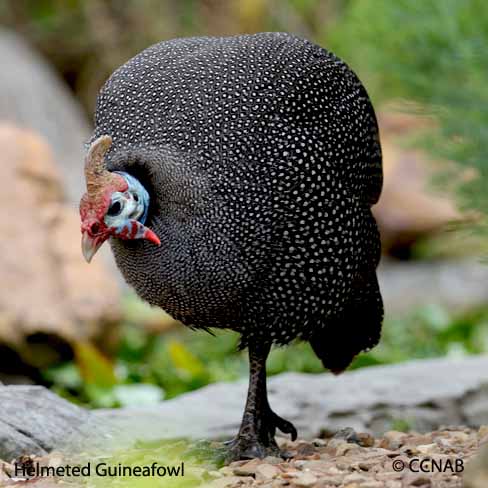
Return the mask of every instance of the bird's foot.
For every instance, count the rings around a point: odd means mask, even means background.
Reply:
[[[269,456],[281,457],[285,459],[289,458],[289,453],[281,451],[274,438],[277,429],[286,434],[290,434],[293,442],[297,437],[297,431],[292,423],[280,417],[268,408],[259,429],[254,424],[242,425],[237,437],[229,442],[224,443],[225,451],[225,462],[228,463],[239,460],[258,458],[263,458]]]
[[[224,460],[226,464],[230,463],[234,461],[258,458],[264,458],[268,456],[281,456],[281,452],[274,438],[270,437],[265,441],[253,436],[251,437],[239,435],[236,438],[226,444],[226,451],[224,456]]]
[[[285,434],[290,434],[292,441],[295,441],[297,437],[297,431],[294,425],[290,422],[284,419],[279,416],[269,408],[268,417],[268,424],[271,429],[270,431],[272,436],[274,437],[277,428],[279,430]]]

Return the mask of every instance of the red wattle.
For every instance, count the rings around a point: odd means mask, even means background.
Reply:
[[[161,244],[160,240],[156,234],[151,230],[146,228],[146,230],[144,233],[143,238],[159,246]]]

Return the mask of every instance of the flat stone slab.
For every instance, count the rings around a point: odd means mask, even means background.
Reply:
[[[277,413],[295,424],[301,438],[315,438],[325,431],[331,432],[347,427],[378,434],[392,429],[397,421],[406,422],[410,428],[423,432],[431,431],[442,425],[466,425],[475,428],[488,422],[488,356],[477,356],[461,359],[440,359],[416,361],[392,366],[377,366],[349,372],[337,377],[327,373],[314,375],[297,373],[287,373],[269,378],[270,403]],[[156,406],[140,408],[106,409],[87,411],[69,403],[41,387],[23,386],[0,386],[0,459],[8,460],[21,454],[42,454],[53,449],[78,451],[91,448],[130,447],[137,441],[153,441],[166,438],[185,437],[200,439],[230,438],[236,433],[242,416],[247,386],[247,380],[233,383],[218,383],[164,402]]]
[[[293,422],[302,438],[314,438],[324,431],[334,431],[345,427],[380,434],[392,428],[395,421],[407,422],[410,427],[423,432],[435,429],[441,425],[466,425],[475,427],[488,423],[488,357],[476,356],[462,359],[441,359],[414,361],[393,366],[378,366],[347,372],[337,377],[327,373],[321,374],[286,373],[269,378],[268,383],[269,398],[272,408],[281,416]],[[225,438],[235,434],[239,426],[245,401],[247,380],[234,383],[217,383],[165,402],[156,407],[130,408],[115,410],[97,410],[94,415],[117,427],[118,432],[133,433],[141,439],[152,440],[164,437]]]
[[[9,460],[23,454],[33,454],[42,455],[54,449],[66,438],[81,433],[78,429],[90,416],[89,412],[59,397],[42,386],[0,386],[0,459]]]
[[[479,260],[470,258],[459,260],[448,260],[401,262],[383,260],[378,270],[378,278],[385,306],[385,314],[391,317],[408,312],[422,306],[437,305],[445,309],[458,313],[480,307],[484,307],[488,302],[488,266],[481,265]]]

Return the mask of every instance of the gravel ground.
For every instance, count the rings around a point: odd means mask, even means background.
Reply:
[[[444,428],[425,434],[390,431],[377,438],[365,433],[357,433],[351,429],[346,429],[329,438],[294,442],[278,438],[279,446],[291,456],[287,461],[274,457],[257,460],[235,462],[218,470],[212,470],[186,466],[185,470],[186,486],[197,486],[204,488],[255,488],[414,488],[487,488],[488,484],[485,471],[484,460],[476,473],[471,472],[469,478],[477,480],[463,483],[463,476],[470,460],[484,443],[488,449],[488,425],[476,430],[462,427]],[[13,465],[0,462],[0,487],[28,486],[32,488],[50,488],[65,485],[67,480],[48,478],[15,481],[11,479]],[[63,456],[53,453],[43,458],[28,457],[21,463],[31,460],[50,466],[63,465]],[[107,486],[131,486],[131,483],[119,484],[114,479]],[[153,486],[172,486],[162,481]],[[93,485],[89,482],[81,486],[102,486],[99,484]],[[81,485],[68,483],[71,487]]]
[[[245,487],[276,488],[286,487],[311,488],[405,488],[409,487],[424,488],[455,488],[463,486],[463,471],[468,461],[477,451],[480,445],[488,442],[488,427],[483,427],[478,431],[460,427],[443,429],[426,434],[389,432],[379,439],[366,434],[357,434],[348,428],[330,439],[317,439],[312,442],[297,441],[293,443],[282,439],[281,446],[293,456],[287,463],[278,458],[269,458],[244,462],[236,462],[210,474],[218,477],[205,486],[209,488]]]

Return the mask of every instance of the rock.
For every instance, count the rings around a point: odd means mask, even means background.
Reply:
[[[479,432],[479,442],[480,446],[487,444],[488,444],[488,426],[481,426]]]
[[[256,480],[261,480],[263,481],[272,479],[276,477],[281,471],[277,466],[270,464],[261,464],[257,466],[255,472],[255,476]]]
[[[335,487],[336,486],[338,487],[343,486],[343,477],[341,476],[333,476],[327,475],[319,478],[323,483],[322,487],[324,485],[328,487],[331,486]]]
[[[466,399],[465,412],[467,418],[467,422],[473,425],[488,424],[488,382],[484,388],[478,390],[471,393]]]
[[[359,433],[357,434],[358,440],[358,444],[363,447],[372,447],[374,444],[374,437],[367,433]]]
[[[430,454],[437,446],[437,444],[433,443],[432,444],[422,445],[417,446],[417,450],[422,454]]]
[[[260,464],[259,460],[255,459],[248,462],[241,464],[233,469],[233,473],[238,476],[254,476],[256,471],[257,466]]]
[[[60,78],[42,57],[37,53],[18,35],[5,29],[0,29],[0,66],[9,66],[8,70],[4,70],[0,79],[0,120],[8,121],[17,126],[30,129],[42,135],[53,149],[55,159],[60,166],[70,202],[77,202],[84,190],[83,168],[84,152],[84,145],[90,133],[90,127],[85,116],[73,96]]]
[[[301,439],[314,439],[324,430],[335,431],[351,425],[357,432],[372,432],[378,434],[390,429],[391,419],[406,419],[412,429],[423,432],[438,428],[440,424],[449,425],[461,425],[464,421],[466,403],[476,391],[485,391],[483,385],[487,382],[488,358],[483,355],[460,359],[443,359],[424,360],[389,366],[376,366],[348,372],[338,377],[326,373],[314,375],[297,373],[286,373],[269,378],[269,391],[270,403],[279,415],[295,423]],[[222,383],[211,385],[164,402],[158,406],[95,411],[94,415],[106,422],[111,422],[121,438],[131,439],[130,432],[137,432],[141,439],[150,440],[174,436],[189,436],[195,438],[231,438],[239,428],[247,386],[246,380],[233,383]],[[347,442],[341,439],[330,439],[328,446]],[[400,434],[392,434],[393,440],[403,438]],[[389,449],[400,447],[400,440]],[[419,444],[429,444],[425,440],[419,439]],[[187,418],[193,418],[190,426]]]
[[[406,486],[417,487],[424,487],[426,488],[431,486],[431,477],[426,474],[408,473],[404,478],[404,482]]]
[[[299,487],[302,487],[307,488],[313,486],[316,482],[317,484],[318,479],[316,476],[311,473],[307,472],[304,472],[299,475],[293,482],[293,484]]]
[[[488,485],[488,446],[484,446],[479,452],[466,466],[463,478],[464,488],[486,488]]]
[[[252,481],[252,478],[239,477],[235,476],[230,476],[232,477],[227,477],[221,478],[214,480],[206,486],[213,488],[224,488],[238,486],[248,481]]]
[[[212,470],[210,471],[208,471],[208,476],[214,478],[222,478],[224,476],[220,471]]]
[[[395,253],[409,247],[420,238],[433,233],[442,229],[448,224],[463,219],[460,213],[456,208],[454,195],[435,194],[431,184],[436,171],[446,168],[433,161],[420,151],[404,148],[398,142],[398,135],[403,136],[419,129],[419,125],[424,121],[410,117],[409,124],[401,124],[401,130],[394,119],[404,119],[406,115],[390,112],[381,114],[379,118],[383,155],[384,184],[381,197],[378,204],[374,206],[373,211],[381,232],[383,251]]]
[[[344,484],[348,485],[349,484],[355,484],[353,483],[360,484],[365,482],[369,480],[366,476],[358,473],[352,473],[347,475],[346,475],[343,480]]]
[[[378,269],[378,277],[385,305],[386,313],[392,316],[398,316],[419,307],[436,305],[448,310],[458,313],[476,308],[485,306],[488,301],[488,266],[484,266],[476,259],[463,259],[465,260],[396,262],[384,260]]]
[[[287,373],[271,378],[269,382],[270,402],[279,414],[297,423],[301,439],[314,439],[322,429],[337,430],[350,423],[359,425],[358,430],[365,431],[382,415],[386,419],[404,418],[404,412],[409,411],[409,421],[414,428],[418,424],[430,430],[437,428],[439,423],[459,425],[463,422],[465,401],[476,391],[482,390],[488,368],[488,358],[480,356],[460,360],[446,359],[419,361],[398,365],[372,367],[345,373],[339,379],[327,374],[314,375]],[[204,438],[230,438],[237,430],[242,413],[246,388],[245,382],[215,384],[164,402],[154,407],[128,408],[87,412],[69,404],[75,410],[71,418],[78,417],[83,420],[84,428],[78,428],[65,444],[76,449],[88,449],[92,444],[118,448],[131,447],[138,441],[148,442],[177,437]],[[293,444],[292,451],[312,453],[306,460],[296,460],[298,473],[307,468],[320,471],[320,463],[335,458],[337,471],[326,470],[332,475],[339,475],[343,469],[349,469],[352,460],[361,454],[357,462],[367,463],[369,471],[375,467],[371,460],[383,458],[391,471],[392,459],[420,452],[418,447],[433,456],[440,448],[451,454],[466,449],[474,452],[482,430],[473,435],[472,431],[460,428],[429,434],[405,434],[391,431],[371,447],[364,447],[336,438],[316,444],[299,442]],[[37,442],[42,432],[31,436],[20,436],[8,419],[14,409],[18,422],[32,422],[32,407],[28,395],[19,397],[19,392],[29,392],[37,398],[45,395],[48,400],[42,414],[56,411],[55,403],[58,399],[64,410],[66,402],[39,387],[0,387],[0,421],[0,438],[16,438],[16,444],[10,447],[10,452],[40,452],[47,450],[42,446],[56,447],[53,436],[49,437],[49,442]],[[239,473],[242,477],[253,476],[259,463],[251,461],[246,463],[234,463],[227,475]],[[2,395],[12,398],[10,410],[6,410]],[[278,438],[284,450],[289,450],[287,439]],[[427,419],[422,417],[428,403],[430,413]],[[443,398],[442,402],[436,404],[437,398]]]
[[[353,443],[359,443],[359,439],[355,430],[349,427],[345,427],[347,428],[340,429],[334,436],[335,439],[342,439],[348,442]]]
[[[10,461],[23,455],[43,455],[59,446],[73,436],[82,435],[83,425],[91,417],[89,412],[76,406],[71,403],[60,398],[43,387],[33,386],[0,386],[0,459]]]
[[[283,461],[283,459],[279,457],[272,456],[268,456],[263,459],[263,462],[274,465],[281,464]]]
[[[314,444],[306,443],[299,445],[297,451],[297,456],[300,457],[306,457],[313,456],[317,451],[313,445]]]
[[[361,487],[362,488],[384,488],[384,484],[383,483],[378,481],[371,480],[369,481],[364,482],[360,485]]]
[[[397,449],[402,446],[406,437],[407,437],[405,433],[401,432],[393,431],[389,431],[384,434],[384,439],[387,441],[385,446],[381,446],[381,447],[385,447],[393,450]]]
[[[7,486],[7,484],[11,479],[11,475],[9,474],[13,472],[13,466],[8,463],[7,463],[0,461],[0,486]]]
[[[23,345],[24,338],[34,334],[50,334],[68,340],[84,340],[102,336],[101,324],[112,325],[119,317],[119,287],[99,262],[88,265],[84,262],[80,249],[79,217],[75,208],[64,200],[62,182],[51,153],[46,144],[34,133],[0,123],[0,143],[2,150],[0,157],[0,181],[9,181],[0,194],[0,217],[3,227],[8,230],[0,241],[0,281],[10,285],[3,287],[0,297],[0,341],[15,345]],[[23,355],[25,361],[36,361],[39,357],[30,357]]]

